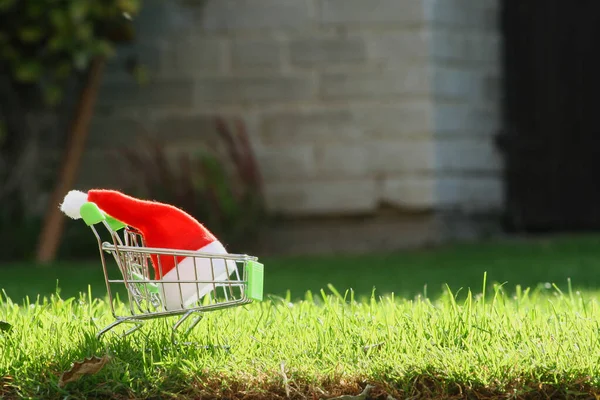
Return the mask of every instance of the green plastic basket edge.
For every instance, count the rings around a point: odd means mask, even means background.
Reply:
[[[252,300],[261,301],[263,300],[264,280],[264,265],[256,261],[248,261],[246,266],[247,270],[247,276],[248,280],[247,287],[247,291],[248,297],[252,299]]]

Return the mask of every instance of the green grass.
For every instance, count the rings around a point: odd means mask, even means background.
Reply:
[[[375,287],[380,294],[394,293],[398,296],[411,298],[426,291],[428,297],[435,298],[443,292],[446,284],[455,289],[480,286],[483,273],[487,271],[489,281],[503,283],[513,287],[518,284],[532,287],[549,282],[565,284],[569,277],[577,289],[591,289],[600,288],[600,236],[579,236],[531,241],[507,241],[469,245],[455,245],[426,250],[404,251],[396,253],[358,256],[327,256],[279,257],[262,259],[266,266],[265,292],[284,297],[287,291],[291,291],[292,299],[302,299],[307,290],[317,292],[330,283],[341,290],[352,289],[359,295],[369,295]],[[65,262],[48,266],[36,266],[25,263],[0,265],[1,274],[0,288],[4,288],[11,298],[20,299],[28,295],[34,299],[37,294],[48,295],[56,292],[57,280],[63,297],[77,296],[79,292],[87,292],[87,287],[91,284],[94,295],[102,298],[106,293],[102,271],[98,260],[84,262]]]
[[[266,301],[208,314],[187,339],[196,345],[171,345],[168,319],[149,322],[143,329],[124,339],[108,336],[100,342],[93,338],[98,329],[113,320],[105,301],[88,294],[73,296],[91,281],[94,293],[101,293],[101,272],[97,278],[98,266],[71,266],[28,270],[25,265],[7,267],[3,285],[14,300],[4,298],[0,306],[0,319],[13,324],[10,332],[0,333],[0,398],[79,398],[100,397],[147,398],[197,397],[258,398],[317,398],[359,393],[367,383],[377,386],[373,395],[385,392],[397,398],[499,398],[592,397],[600,392],[600,309],[598,301],[600,250],[598,238],[590,237],[524,242],[447,247],[439,250],[415,251],[372,257],[266,259]],[[97,375],[85,376],[61,389],[57,384],[61,372],[67,370],[72,362],[94,355],[108,354],[112,359]],[[24,303],[13,294],[52,293],[59,273],[64,273],[61,295]],[[485,291],[483,272],[488,271]],[[326,287],[330,281],[338,290]],[[493,283],[509,281],[504,286]]]

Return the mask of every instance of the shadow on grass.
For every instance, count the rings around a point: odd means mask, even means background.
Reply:
[[[480,293],[483,277],[487,271],[487,283],[506,283],[507,290],[512,291],[516,285],[531,287],[553,283],[564,289],[570,277],[574,290],[594,290],[600,288],[600,236],[573,236],[556,238],[528,240],[508,240],[491,243],[454,245],[424,250],[405,251],[393,253],[355,256],[322,256],[268,257],[261,259],[265,266],[265,293],[284,297],[289,289],[292,299],[303,298],[306,291],[318,292],[330,283],[342,293],[348,289],[354,290],[356,296],[370,296],[373,290],[380,295],[393,293],[397,296],[410,298],[420,294],[434,299],[444,292],[446,283],[454,293],[461,288]],[[32,300],[39,294],[43,296],[57,291],[57,280],[62,298],[75,296],[80,292],[86,292],[90,284],[94,297],[105,297],[106,291],[100,261],[70,262],[39,266],[25,263],[0,265],[3,277],[0,285],[12,299],[17,300],[29,295]]]

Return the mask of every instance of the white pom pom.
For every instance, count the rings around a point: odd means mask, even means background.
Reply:
[[[80,210],[81,206],[87,202],[87,194],[83,192],[75,190],[71,190],[65,197],[60,207],[61,211],[68,216],[73,219],[80,219],[81,217]]]

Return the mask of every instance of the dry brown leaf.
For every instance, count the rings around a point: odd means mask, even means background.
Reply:
[[[93,356],[89,358],[85,358],[83,361],[75,362],[69,370],[64,372],[61,376],[58,385],[62,387],[71,382],[76,381],[84,375],[92,375],[97,373],[107,364],[110,359],[108,355],[105,355],[102,357]]]

